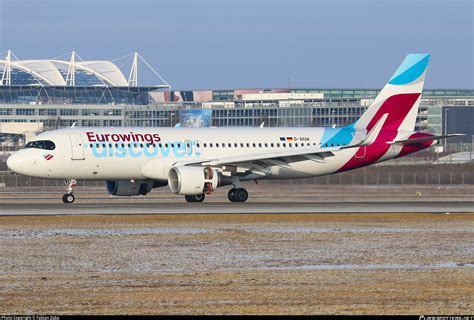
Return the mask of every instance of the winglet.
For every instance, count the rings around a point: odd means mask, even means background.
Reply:
[[[374,142],[383,127],[384,124],[389,114],[385,113],[386,114],[383,114],[379,120],[375,125],[368,133],[365,138],[361,141],[360,145],[363,146],[369,145]]]

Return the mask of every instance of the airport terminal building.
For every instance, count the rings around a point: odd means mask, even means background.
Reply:
[[[369,89],[349,88],[345,89],[293,88],[212,90],[177,91],[171,89],[167,83],[153,86],[138,86],[136,53],[128,77],[111,61],[77,61],[73,53],[70,60],[13,60],[9,52],[4,60],[0,60],[0,124],[15,124],[19,124],[16,132],[3,132],[7,134],[21,134],[34,123],[39,128],[46,130],[74,125],[79,126],[164,126],[261,126],[294,126],[299,127],[322,126],[343,126],[356,121],[378,94],[379,89]],[[437,89],[424,90],[417,121],[417,130],[438,134],[447,133],[466,133],[463,142],[470,143],[474,132],[474,89]]]

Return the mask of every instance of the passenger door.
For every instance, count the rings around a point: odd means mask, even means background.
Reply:
[[[358,147],[355,153],[355,158],[358,159],[365,159],[366,153],[366,146],[361,146],[363,147]],[[359,132],[352,133],[354,138],[353,141],[356,143],[358,143],[364,140],[365,136]]]
[[[366,146],[363,146],[358,148],[355,154],[355,158],[360,159],[365,159],[366,153]]]
[[[72,149],[71,158],[73,160],[84,160],[85,158],[84,153],[84,149],[82,135],[79,133],[72,133],[74,134],[69,134],[69,136],[71,144],[71,151]]]

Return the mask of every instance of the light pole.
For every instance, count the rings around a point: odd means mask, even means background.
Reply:
[[[472,161],[472,155],[474,151],[474,135],[471,135],[471,147],[469,155],[470,153],[470,161]]]
[[[449,109],[445,107],[444,112],[444,135],[447,135],[447,130],[448,132],[447,125],[447,112]],[[444,151],[447,152],[447,139],[444,139]]]

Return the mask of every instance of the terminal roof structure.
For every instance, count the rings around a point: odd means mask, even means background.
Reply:
[[[85,61],[77,61],[75,52],[72,53],[70,60],[58,60],[54,59],[42,60],[25,60],[11,59],[15,56],[9,50],[4,59],[0,59],[0,85],[15,86],[72,86],[91,87],[95,86],[106,87],[118,87],[137,86],[137,79],[127,79],[119,67],[112,62],[107,60]],[[132,75],[136,75],[136,60],[132,67]],[[155,86],[165,88],[170,86],[165,82],[167,84]]]

